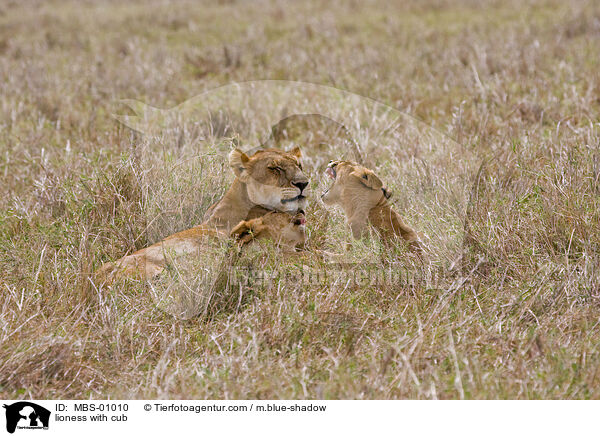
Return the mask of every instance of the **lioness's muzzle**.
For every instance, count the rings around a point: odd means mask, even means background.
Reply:
[[[282,203],[284,204],[290,202],[301,200],[307,197],[301,194],[297,196],[292,198],[286,199],[282,199],[281,202]]]

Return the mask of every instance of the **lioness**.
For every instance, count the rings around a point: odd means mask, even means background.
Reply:
[[[209,208],[204,217],[204,224],[210,227],[215,227],[220,230],[229,231],[242,220],[249,219],[249,213],[254,207],[253,215],[263,214],[268,210],[295,213],[306,208],[307,200],[305,194],[305,189],[308,185],[308,179],[302,170],[300,161],[301,155],[300,149],[297,147],[288,152],[275,149],[268,149],[257,151],[254,155],[250,156],[235,148],[229,155],[229,163],[236,177],[231,187],[220,201]]]
[[[417,250],[421,250],[421,242],[416,232],[405,223],[400,215],[392,209],[388,201],[391,195],[383,185],[382,181],[370,170],[356,163],[347,161],[330,161],[325,173],[334,180],[334,184],[322,194],[321,198],[326,205],[338,205],[343,209],[355,238],[360,238],[367,229],[367,222],[371,223],[381,236],[387,239],[396,236],[400,237],[409,243],[410,247]]]
[[[227,238],[228,234],[203,225],[192,228],[169,236],[161,241],[116,261],[105,264],[97,271],[95,281],[99,283],[109,284],[121,277],[129,277],[148,280],[161,273],[167,265],[169,259],[182,255],[210,249],[207,238]],[[230,235],[239,241],[241,247],[254,241],[262,239],[270,239],[284,251],[294,251],[297,246],[303,245],[305,241],[304,212],[301,211],[294,216],[280,212],[270,212],[261,217],[241,222],[231,231]]]

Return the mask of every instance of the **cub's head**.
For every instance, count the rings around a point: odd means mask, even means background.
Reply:
[[[348,161],[330,161],[325,173],[329,177],[334,181],[333,185],[322,194],[321,198],[326,205],[337,205],[341,206],[345,209],[350,209],[363,208],[370,209],[380,201],[383,195],[387,199],[392,195],[387,191],[382,182],[372,171],[356,163]]]
[[[308,179],[302,170],[300,159],[301,155],[300,149],[297,147],[288,152],[275,149],[260,150],[250,157],[238,149],[233,150],[229,156],[229,162],[232,169],[237,178],[246,185],[249,198],[253,203],[271,210],[293,213],[306,208],[307,203],[306,194],[306,189],[308,185]]]
[[[231,236],[239,240],[242,245],[261,239],[271,239],[277,245],[286,250],[294,251],[295,247],[305,244],[305,216],[303,210],[293,215],[280,212],[271,212],[261,217],[240,222],[231,232]]]

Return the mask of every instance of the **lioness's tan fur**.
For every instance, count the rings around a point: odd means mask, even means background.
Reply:
[[[234,226],[251,219],[244,225],[259,228],[259,232],[255,231],[251,239],[255,239],[257,235],[269,235],[273,239],[280,241],[282,246],[288,246],[297,235],[285,231],[286,227],[292,217],[286,214],[268,214],[271,210],[284,212],[295,213],[304,209],[306,205],[306,198],[303,194],[309,181],[302,171],[300,162],[301,152],[297,147],[289,152],[273,149],[260,150],[250,157],[238,149],[234,149],[229,156],[229,163],[235,175],[235,179],[232,185],[221,200],[209,208],[205,216],[205,222],[198,226],[172,235],[157,243],[101,267],[96,274],[97,281],[108,282],[123,276],[151,278],[161,273],[165,266],[167,252],[171,257],[193,252],[202,248],[205,236],[225,238]],[[264,220],[252,220],[265,215]]]
[[[116,261],[105,264],[97,271],[95,281],[99,284],[109,284],[120,278],[127,277],[145,280],[149,280],[162,272],[168,263],[168,259],[202,250],[210,249],[208,238],[217,238],[224,239],[228,237],[226,233],[201,225],[169,236],[161,241]],[[251,220],[240,222],[232,231],[230,235],[236,239],[243,246],[257,240],[264,239],[270,239],[284,251],[293,251],[295,247],[304,244],[305,238],[302,213],[295,216],[279,212],[270,212],[265,215]]]
[[[204,224],[210,227],[214,227],[220,230],[229,231],[242,220],[249,219],[249,213],[252,209],[263,212],[270,210],[292,213],[302,210],[306,207],[307,201],[304,195],[308,180],[301,168],[300,160],[301,156],[300,149],[296,147],[289,152],[273,149],[260,150],[252,156],[248,156],[237,148],[229,154],[229,163],[236,177],[232,185],[221,200],[209,208],[204,218]]]

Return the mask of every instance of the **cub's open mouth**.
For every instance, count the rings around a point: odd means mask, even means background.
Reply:
[[[332,162],[331,161],[325,171],[325,174],[335,182],[337,175],[336,168],[335,170],[336,163]],[[333,184],[325,190],[322,195],[322,196],[326,194],[330,190],[333,185]]]
[[[302,209],[298,210],[294,218],[293,224],[295,225],[304,226],[306,222],[304,209],[303,211]]]
[[[327,167],[326,172],[325,170],[326,175],[330,177],[331,179],[335,180],[337,175],[334,167]]]
[[[297,196],[292,198],[286,199],[282,199],[281,202],[282,203],[284,204],[289,202],[298,201],[306,198],[307,197],[301,194]]]
[[[306,219],[303,217],[299,218],[296,218],[293,222],[294,225],[303,226],[306,224]]]

